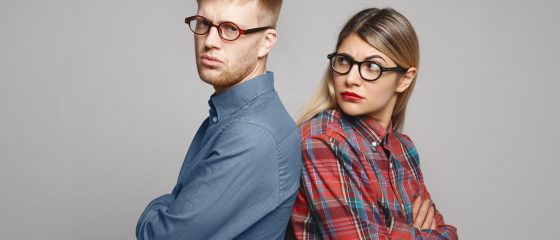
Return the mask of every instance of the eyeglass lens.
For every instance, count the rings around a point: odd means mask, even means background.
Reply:
[[[374,62],[367,61],[359,63],[359,72],[362,78],[369,80],[373,80],[377,79],[381,75],[382,71],[380,66]],[[350,71],[352,67],[356,62],[347,56],[341,55],[334,55],[331,60],[331,66],[334,71],[340,74],[346,74]]]
[[[213,25],[210,21],[200,16],[196,16],[190,20],[189,25],[190,29],[196,34],[202,35],[208,33],[210,29]],[[233,40],[239,37],[240,31],[238,26],[231,22],[223,22],[218,25],[218,32],[221,37],[227,40]]]

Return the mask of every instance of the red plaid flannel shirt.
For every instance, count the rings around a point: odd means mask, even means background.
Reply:
[[[430,198],[420,170],[418,153],[410,138],[405,135],[392,131],[387,131],[375,120],[369,117],[350,117],[336,110],[329,110],[321,113],[301,127],[303,156],[304,160],[302,182],[293,211],[287,234],[287,239],[458,239],[456,228],[445,223],[441,214],[436,208],[436,217],[437,228],[433,230],[420,230],[413,227],[412,203],[419,195],[423,199]]]

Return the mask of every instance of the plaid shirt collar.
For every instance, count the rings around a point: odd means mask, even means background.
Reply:
[[[343,113],[339,110],[340,113],[351,123],[350,125],[365,139],[371,144],[374,148],[381,144],[386,145],[392,141],[387,141],[392,135],[392,122],[389,122],[388,128],[384,128],[381,123],[374,118],[368,115],[354,116],[350,116]]]

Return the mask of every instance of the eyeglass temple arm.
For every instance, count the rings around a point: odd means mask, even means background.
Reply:
[[[407,68],[403,68],[403,67],[398,66],[396,67],[387,68],[381,67],[382,71],[392,71],[397,72],[404,73],[408,70]]]
[[[268,26],[266,27],[261,27],[249,29],[243,30],[245,29],[240,29],[239,28],[240,34],[248,34],[261,31],[268,29],[272,29],[272,27]]]

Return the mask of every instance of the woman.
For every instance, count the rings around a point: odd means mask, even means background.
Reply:
[[[320,88],[306,108],[298,122],[301,127],[304,167],[302,183],[291,218],[289,234],[297,239],[458,239],[456,228],[445,224],[441,215],[436,209],[424,184],[417,152],[411,139],[402,133],[406,107],[414,86],[419,66],[419,47],[415,32],[408,20],[395,10],[371,8],[361,11],[349,20],[340,33],[335,52],[328,55],[330,65]]]

